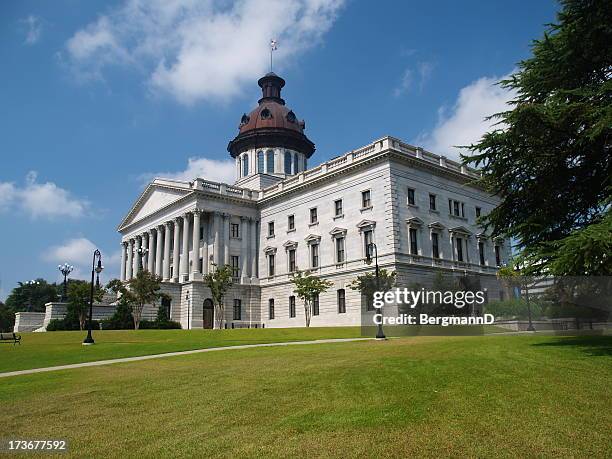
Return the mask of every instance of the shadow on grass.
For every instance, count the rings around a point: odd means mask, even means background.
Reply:
[[[531,345],[538,347],[542,346],[559,347],[574,347],[591,356],[608,356],[612,355],[612,336],[608,335],[585,335],[581,336],[561,337],[551,337],[551,341],[536,343]]]

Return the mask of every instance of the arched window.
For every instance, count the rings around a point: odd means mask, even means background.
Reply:
[[[267,168],[266,172],[269,173],[274,173],[274,151],[272,150],[267,150],[266,155]]]
[[[264,155],[263,151],[259,151],[257,154],[258,172],[259,173],[264,173]]]
[[[248,155],[243,155],[242,158],[242,176],[244,177],[248,176],[249,170],[248,159]]]
[[[292,172],[292,155],[290,151],[285,151],[284,156],[284,170],[285,174],[290,175]]]
[[[294,153],[293,158],[293,170],[294,174],[296,174],[300,172],[299,167],[299,163],[298,159],[299,155],[296,153]]]

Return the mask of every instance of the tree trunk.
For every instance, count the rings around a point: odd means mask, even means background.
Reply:
[[[307,301],[306,300],[304,304],[305,308],[305,313],[306,327],[309,327],[310,325],[311,313],[312,313],[311,308],[311,303]]]

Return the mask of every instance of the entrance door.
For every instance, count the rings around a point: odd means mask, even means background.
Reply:
[[[206,299],[203,304],[203,329],[213,329],[214,311],[213,304],[210,299]]]

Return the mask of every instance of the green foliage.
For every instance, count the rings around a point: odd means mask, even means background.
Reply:
[[[379,279],[376,278],[375,272],[368,272],[359,276],[347,285],[351,289],[360,292],[363,297],[371,304],[373,300],[373,296],[376,291],[386,292],[392,290],[396,285],[396,272],[392,271],[390,272],[385,269],[379,269]]]
[[[9,332],[13,331],[15,316],[14,312],[7,307],[4,303],[0,302],[0,332]]]
[[[233,270],[231,266],[227,264],[219,267],[213,263],[213,270],[204,276],[204,283],[211,291],[212,300],[215,308],[215,320],[219,329],[223,328],[223,326],[225,319],[225,310],[224,297],[226,293],[233,284]]]
[[[59,331],[80,330],[78,321],[74,320],[56,319],[52,319],[49,323],[45,329],[49,332],[54,331]],[[92,323],[92,330],[100,330],[100,323],[94,320]]]
[[[490,302],[485,308],[487,313],[493,314],[498,319],[502,318],[509,319],[517,319],[526,320],[529,316],[529,308],[531,308],[532,319],[544,317],[546,316],[548,305],[543,301],[541,299],[531,298],[529,303],[529,305],[525,299],[516,298],[507,300]]]
[[[294,275],[291,281],[294,285],[294,291],[304,304],[306,327],[309,327],[312,315],[312,302],[313,298],[328,290],[333,284],[332,282],[298,271]]]
[[[471,154],[463,160],[481,168],[483,174],[479,184],[502,199],[501,205],[481,219],[481,223],[492,230],[492,234],[515,238],[530,260],[530,273],[547,272],[570,275],[610,273],[610,223],[590,229],[602,222],[610,204],[612,165],[610,150],[612,131],[612,82],[609,75],[612,61],[612,9],[606,1],[563,0],[557,24],[550,25],[543,38],[534,42],[532,50],[533,56],[519,64],[519,70],[500,85],[515,92],[511,109],[493,116],[499,123],[497,128],[485,134],[477,144],[470,146]]]
[[[112,317],[106,320],[102,321],[102,328],[105,329],[119,330],[128,329],[134,329],[134,319],[131,310],[132,310],[131,306],[127,303],[123,297],[119,299],[119,300],[114,313]]]
[[[139,270],[136,275],[125,284],[115,279],[110,281],[107,285],[108,289],[121,296],[121,301],[130,306],[135,329],[139,329],[143,309],[146,304],[154,304],[163,296],[160,291],[162,278],[146,270]]]
[[[45,312],[45,303],[59,301],[61,288],[55,284],[50,284],[42,278],[35,279],[39,284],[28,284],[23,282],[19,282],[17,287],[14,288],[6,300],[6,307],[14,312],[26,311],[39,312]]]

